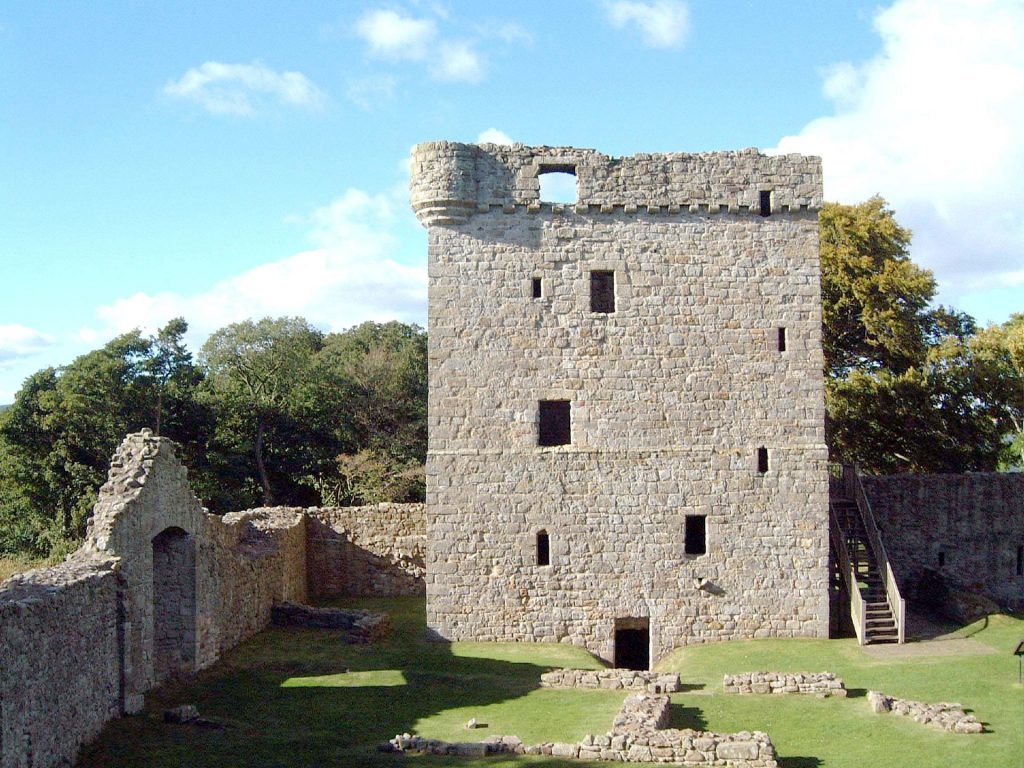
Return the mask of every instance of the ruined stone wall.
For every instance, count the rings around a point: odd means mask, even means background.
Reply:
[[[349,596],[407,596],[424,594],[426,531],[425,504],[382,503],[368,506],[335,508],[311,508],[304,511],[307,516],[307,546],[308,580],[311,593],[322,598]]]
[[[35,768],[56,764],[61,758],[72,760],[79,747],[96,736],[107,721],[121,713],[120,670],[117,637],[118,613],[118,590],[115,560],[77,555],[64,564],[16,575],[0,585],[0,768]]]
[[[63,565],[12,577],[0,589],[0,768],[42,768],[72,761],[79,747],[95,736],[107,719],[141,709],[144,692],[167,679],[211,665],[226,650],[269,624],[272,604],[279,601],[304,602],[306,595],[305,516],[293,510],[254,510],[220,518],[205,512],[188,487],[187,473],[175,456],[173,444],[146,431],[128,436],[117,451],[90,522],[86,543]]]
[[[960,475],[925,475],[865,476],[861,478],[889,558],[903,593],[914,599],[926,570],[937,572],[957,587],[979,592],[1014,610],[1024,610],[1024,473],[971,473]]]
[[[563,641],[579,644],[607,659],[612,659],[616,618],[649,618],[651,661],[676,645],[715,639],[771,636],[824,636],[827,632],[827,487],[822,368],[817,211],[821,204],[820,165],[816,157],[765,157],[753,151],[699,155],[643,155],[615,160],[589,150],[437,144],[418,145],[413,154],[412,204],[429,231],[429,405],[427,607],[430,628],[450,639]],[[571,412],[571,445],[537,446],[540,400],[568,400]],[[576,205],[540,204],[538,176],[545,169],[575,169],[580,199]],[[614,272],[614,312],[591,312],[591,271]],[[707,554],[686,554],[686,515],[706,516]],[[550,565],[537,565],[537,533],[549,534]],[[758,449],[765,447],[769,469],[758,472]],[[778,351],[779,328],[785,328],[786,351]],[[771,215],[758,215],[763,192]]]

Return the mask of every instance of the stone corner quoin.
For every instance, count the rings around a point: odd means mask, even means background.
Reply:
[[[678,645],[728,638],[827,636],[828,626],[828,482],[824,427],[818,213],[822,205],[821,160],[797,155],[767,156],[754,150],[693,154],[644,154],[616,159],[588,149],[432,142],[413,148],[410,203],[429,233],[429,417],[427,557],[427,617],[432,630],[451,640],[572,641],[621,666],[645,668]],[[541,199],[542,176],[555,172],[576,176],[577,200],[551,204]]]

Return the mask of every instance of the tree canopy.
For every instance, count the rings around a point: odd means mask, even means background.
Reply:
[[[41,370],[26,380],[10,408],[0,413],[0,552],[51,553],[66,550],[80,540],[111,455],[126,433],[148,427],[178,442],[195,491],[211,510],[223,512],[265,504],[301,505],[423,499],[422,465],[426,455],[426,335],[419,327],[397,323],[365,323],[342,333],[324,334],[301,318],[264,319],[233,324],[216,331],[202,347],[197,364],[183,342],[188,323],[177,317],[151,337],[134,330],[60,368]]]
[[[1014,373],[1011,354],[1005,351],[1008,332],[999,327],[979,332],[970,316],[941,306],[932,307],[937,285],[931,273],[912,263],[907,255],[912,233],[900,226],[882,198],[875,197],[858,205],[826,204],[821,214],[821,258],[827,418],[826,433],[832,460],[856,463],[869,472],[955,472],[993,470],[1007,462],[1008,434],[1020,425],[1020,404],[1013,394],[1019,391],[1020,368]]]

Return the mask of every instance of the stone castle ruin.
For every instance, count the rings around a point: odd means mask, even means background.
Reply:
[[[734,638],[826,636],[828,629],[828,474],[825,442],[817,211],[822,205],[821,167],[818,158],[735,152],[608,157],[589,149],[437,143],[418,145],[412,153],[412,207],[429,232],[429,450],[427,466],[427,610],[430,629],[452,640],[536,640],[573,642],[616,664],[645,668],[679,644]],[[551,171],[575,175],[577,202],[555,205],[540,199],[540,179]]]
[[[334,509],[264,508],[217,516],[203,510],[170,441],[145,431],[128,436],[114,456],[83,546],[59,566],[18,574],[0,585],[0,768],[67,766],[109,719],[140,710],[145,692],[166,681],[201,670],[270,623],[274,607],[340,596],[425,595],[432,636],[445,639],[566,642],[580,645],[617,667],[646,670],[676,645],[754,637],[825,637],[844,617],[861,642],[903,639],[903,593],[915,597],[939,576],[1011,609],[1024,610],[1024,475],[830,476],[825,448],[817,212],[822,200],[819,160],[745,152],[608,157],[588,149],[437,143],[414,148],[411,204],[429,232],[429,437],[427,503]],[[552,203],[540,199],[541,180],[548,172],[575,176],[576,202]]]
[[[94,738],[109,719],[141,710],[144,692],[175,677],[191,674],[216,662],[223,653],[269,625],[274,604],[354,594],[408,595],[423,594],[423,505],[412,504],[340,509],[265,508],[219,516],[206,512],[188,486],[187,474],[169,440],[144,432],[128,436],[112,458],[108,481],[101,489],[84,545],[61,565],[17,575],[0,585],[0,768],[36,768],[71,763],[80,746]]]

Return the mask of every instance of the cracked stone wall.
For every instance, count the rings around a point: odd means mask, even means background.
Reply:
[[[449,639],[561,641],[582,645],[605,659],[613,659],[615,618],[649,618],[651,662],[678,645],[726,638],[827,635],[827,481],[823,394],[817,210],[821,204],[820,162],[801,156],[767,157],[752,150],[731,153],[643,155],[619,159],[576,148],[478,146],[440,142],[416,146],[412,164],[412,206],[429,233],[429,451],[427,463],[427,612],[429,626]],[[571,444],[538,447],[540,400],[570,401]],[[539,174],[573,168],[580,198],[573,206],[539,201]],[[592,271],[614,271],[614,312],[590,311]],[[686,516],[706,516],[707,554],[686,553]],[[537,533],[549,534],[549,565],[537,565]],[[759,472],[760,447],[769,467]]]
[[[924,475],[862,476],[862,481],[896,576],[905,595],[914,598],[926,569],[940,573],[957,587],[980,593],[1013,610],[1024,610],[1024,473],[970,473],[962,475]]]

